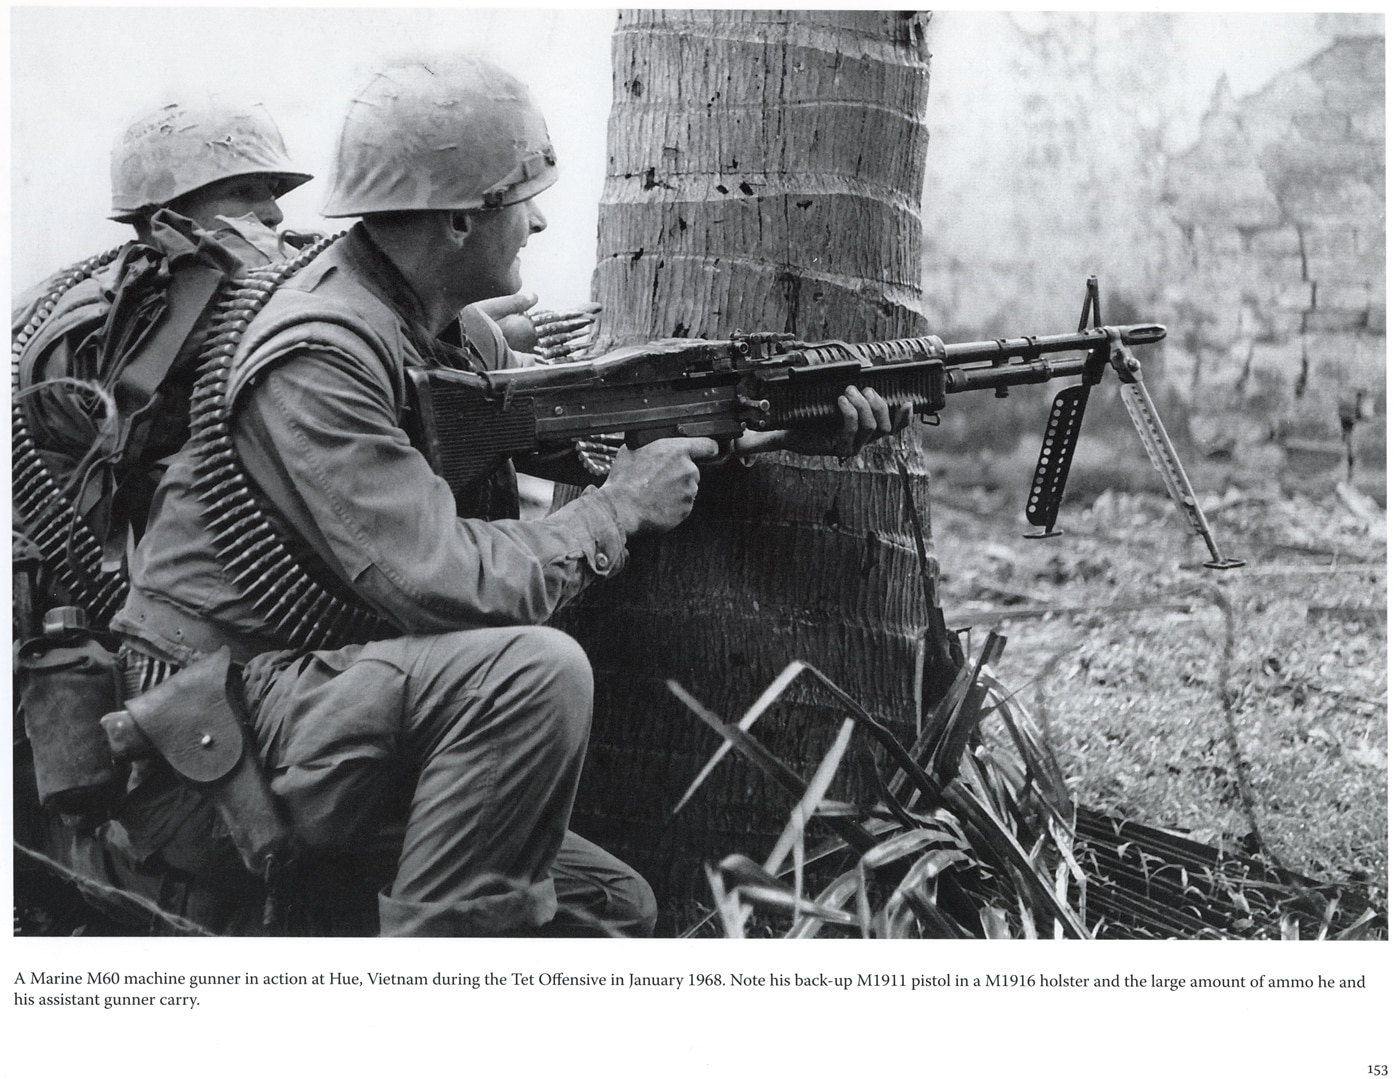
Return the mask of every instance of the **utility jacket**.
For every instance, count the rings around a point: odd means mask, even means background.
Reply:
[[[497,327],[475,311],[464,314],[464,326],[436,341],[424,327],[420,306],[397,271],[358,225],[280,288],[249,326],[235,355],[229,390],[234,441],[241,462],[272,514],[336,580],[401,634],[423,634],[484,626],[539,624],[592,580],[618,572],[627,554],[609,492],[596,488],[542,521],[459,518],[453,495],[410,442],[403,426],[407,368],[436,365],[494,367],[514,362]],[[219,563],[192,485],[197,461],[192,444],[174,456],[157,492],[148,530],[132,559],[132,585],[127,604],[112,623],[161,658],[183,663],[227,643],[238,660],[290,643],[279,639]]]

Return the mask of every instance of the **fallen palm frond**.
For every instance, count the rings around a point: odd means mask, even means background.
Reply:
[[[985,668],[1001,647],[995,637],[931,712],[929,725],[912,752],[822,673],[803,663],[792,663],[737,724],[724,723],[676,683],[670,687],[692,712],[727,740],[686,794],[692,793],[731,746],[787,790],[797,801],[788,826],[762,867],[739,855],[726,859],[710,873],[721,924],[728,935],[743,933],[754,911],[790,919],[789,936],[841,935],[967,937],[1053,934],[1081,938],[1090,934],[1070,895],[1071,882],[1084,878],[1071,853],[1066,791],[1025,712]],[[753,732],[762,716],[800,677],[814,681],[849,713],[812,781],[805,782],[765,749]],[[871,769],[884,796],[875,804],[861,807],[827,801],[825,795],[842,766]],[[841,855],[845,864],[814,899],[804,896],[805,865]],[[992,715],[1014,731],[1008,741],[1022,750],[1015,758],[981,741],[981,726]],[[822,844],[810,850],[804,834],[813,821],[835,835],[840,847]],[[880,771],[893,770],[894,782],[887,785]]]
[[[1384,916],[1350,889],[1311,880],[1238,853],[1196,842],[1166,830],[1114,818],[1081,806],[1076,837],[1081,856],[1094,882],[1087,893],[1088,916],[1102,938],[1166,938],[1355,939],[1383,929]]]
[[[681,800],[689,799],[732,747],[784,788],[795,802],[787,827],[762,866],[738,853],[707,869],[722,931],[731,937],[749,935],[759,914],[790,937],[819,936],[983,938],[1021,937],[1350,939],[1384,932],[1385,915],[1349,890],[1308,880],[1281,867],[1075,805],[1048,738],[1017,697],[991,670],[1004,642],[992,634],[976,661],[966,664],[943,699],[930,711],[916,744],[909,749],[820,672],[801,662],[790,664],[737,723],[727,724],[674,682],[671,691],[726,740]],[[813,681],[848,713],[813,779],[805,781],[763,746],[755,732],[764,714],[802,678]],[[843,768],[865,768],[879,798],[864,806],[830,800],[827,794]],[[808,868],[821,861],[825,884],[815,896],[807,896]],[[809,839],[813,826],[827,835]]]

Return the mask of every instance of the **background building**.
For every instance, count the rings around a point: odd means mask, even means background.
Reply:
[[[954,339],[1072,330],[1086,275],[1100,276],[1108,322],[1160,321],[1171,330],[1167,344],[1142,351],[1160,409],[1185,450],[1195,449],[1206,484],[1279,479],[1304,488],[1346,478],[1383,498],[1385,385],[1384,44],[1381,15],[1215,16],[1196,14],[955,13],[937,16],[929,34],[935,55],[925,207],[925,297],[935,331]],[[1031,467],[1045,400],[1030,393],[1018,401],[963,404],[929,443],[956,477],[1011,482]],[[1090,408],[1074,487],[1155,482],[1141,455],[1122,454],[1123,412],[1102,393]]]

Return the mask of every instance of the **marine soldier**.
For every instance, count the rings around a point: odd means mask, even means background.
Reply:
[[[209,423],[174,460],[162,481],[148,533],[135,553],[129,601],[114,620],[133,659],[193,686],[224,652],[243,665],[252,738],[305,857],[328,864],[356,863],[377,889],[377,928],[384,934],[650,933],[656,912],[650,889],[629,867],[567,829],[591,720],[592,672],[578,644],[542,623],[581,589],[624,568],[629,537],[677,526],[693,508],[701,463],[719,452],[709,439],[666,439],[619,453],[606,482],[542,520],[515,520],[509,467],[464,507],[430,469],[405,428],[405,377],[412,367],[487,368],[515,362],[494,322],[458,318],[463,306],[520,290],[519,250],[547,224],[533,199],[555,181],[557,165],[544,121],[522,84],[487,60],[465,57],[384,69],[353,98],[340,135],[324,214],[362,219],[271,293],[235,345]],[[848,392],[842,428],[796,448],[848,454],[908,421],[877,397]],[[253,533],[265,519],[280,549],[266,554]],[[739,450],[798,445],[780,433]],[[234,476],[217,482],[207,474],[212,455]]]
[[[110,154],[111,200],[110,219],[132,225],[137,241],[148,245],[157,240],[153,218],[165,209],[216,235],[250,265],[282,257],[275,230],[284,218],[276,200],[313,178],[290,161],[280,130],[262,105],[241,105],[219,98],[193,96],[180,103],[169,103],[132,121],[115,140]],[[12,308],[12,331],[21,329],[67,271],[60,271],[26,292]]]
[[[242,106],[211,98],[194,98],[164,106],[132,122],[115,141],[111,152],[112,218],[131,225],[136,235],[122,246],[54,274],[22,298],[11,312],[14,343],[12,496],[18,561],[14,597],[15,633],[21,639],[38,635],[41,613],[53,607],[77,607],[100,632],[126,592],[126,552],[141,530],[164,457],[185,441],[192,359],[220,283],[244,269],[281,258],[277,198],[312,178],[290,161],[278,127],[260,105]],[[80,715],[70,694],[45,692],[43,667],[54,668],[63,642],[35,641],[19,653],[17,686],[23,697],[28,744],[16,753],[16,791],[35,795],[27,800],[17,795],[17,837],[97,885],[115,885],[151,899],[170,898],[168,864],[147,873],[148,850],[134,846],[121,822],[63,817],[55,810],[41,814],[34,798],[66,805],[62,780],[80,785],[91,777],[79,770],[66,775],[75,744],[55,731],[89,725],[101,741],[95,715]],[[36,784],[29,757],[59,764]]]
[[[119,484],[108,466],[119,455],[133,474],[175,449],[184,438],[182,363],[197,351],[191,341],[220,280],[248,266],[262,265],[283,256],[275,229],[283,217],[275,199],[312,178],[292,164],[278,129],[261,105],[240,106],[211,98],[191,104],[169,104],[131,123],[116,140],[111,153],[112,218],[131,225],[137,236],[121,247],[54,274],[23,297],[12,311],[12,334],[20,351],[13,381],[22,419],[55,479],[108,549],[103,561],[116,562],[127,539],[121,508],[113,506]],[[139,427],[114,431],[120,417],[143,412]],[[145,505],[151,490],[124,490],[126,502]]]

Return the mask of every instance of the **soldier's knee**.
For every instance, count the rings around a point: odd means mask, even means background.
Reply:
[[[657,903],[651,887],[636,871],[600,848],[580,845],[574,836],[566,845],[552,871],[559,908],[555,918],[544,930],[548,936],[586,936],[605,935],[629,937],[650,937],[654,930],[658,913]]]
[[[522,629],[512,649],[512,660],[517,666],[517,677],[522,679],[527,694],[547,703],[547,711],[559,728],[559,733],[583,741],[591,724],[594,683],[591,664],[579,643],[563,632],[547,627],[527,627]]]
[[[521,629],[521,641],[527,657],[525,662],[554,688],[591,702],[593,690],[593,674],[591,664],[583,649],[575,639],[560,631],[549,627],[526,627]]]
[[[634,875],[619,888],[617,898],[610,912],[609,922],[616,932],[626,937],[651,937],[657,920],[658,910],[654,892],[648,883],[639,875]]]

